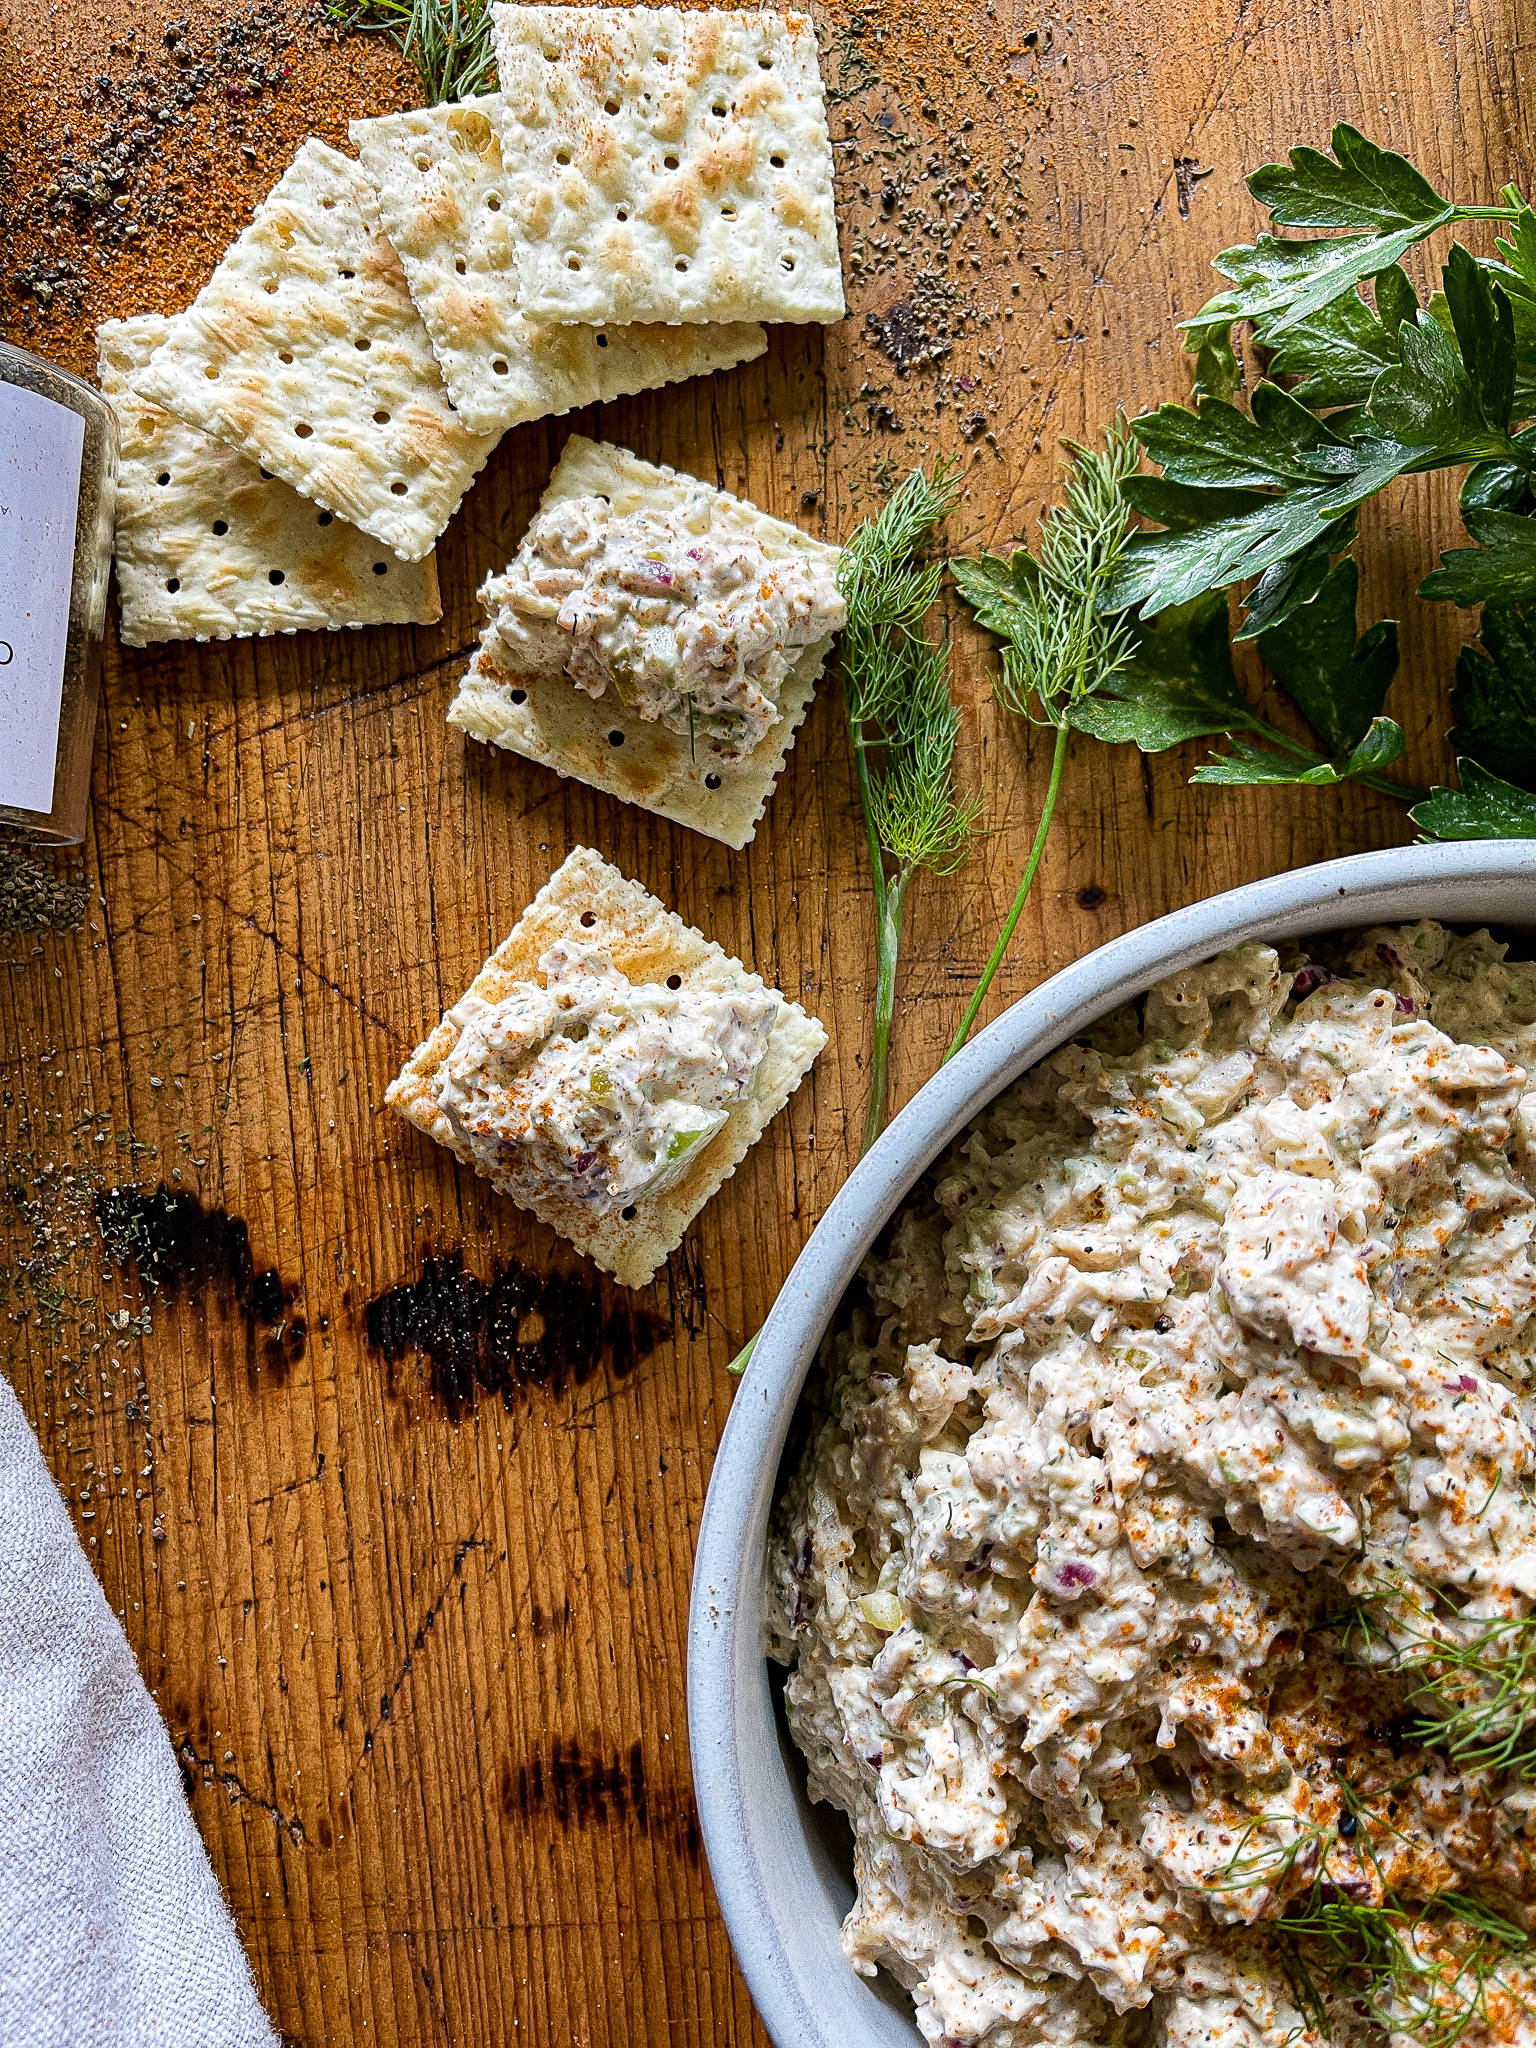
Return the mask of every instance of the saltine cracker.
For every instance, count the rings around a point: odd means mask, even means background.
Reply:
[[[129,647],[187,638],[202,641],[384,623],[432,623],[442,617],[434,555],[409,565],[355,527],[318,507],[235,451],[136,394],[129,384],[170,329],[169,318],[153,314],[103,322],[97,329],[99,381],[118,416],[120,441],[115,544],[121,639]]]
[[[501,126],[523,310],[530,319],[561,322],[836,321],[845,315],[834,206],[832,157],[813,26],[808,16],[772,13],[498,5],[491,8],[503,110]]]
[[[499,97],[489,95],[350,123],[350,135],[376,191],[382,225],[399,257],[452,400],[465,427],[488,433],[751,361],[766,352],[767,338],[758,324],[587,326],[529,322],[518,310],[518,281],[510,230],[512,216],[494,114],[502,111]]]
[[[604,948],[632,983],[663,982],[675,974],[684,983],[722,979],[758,991],[766,984],[589,848],[578,846],[564,861],[474,979],[465,995],[493,1004],[504,999],[515,983],[539,980],[537,961],[558,939],[571,939]],[[532,1211],[627,1287],[644,1286],[681,1241],[688,1224],[731,1174],[798,1086],[828,1038],[821,1023],[786,998],[747,1092],[729,1108],[725,1126],[704,1146],[683,1180],[632,1205],[633,1214],[600,1216],[578,1200],[553,1187]],[[451,1009],[386,1090],[386,1102],[415,1127],[474,1168],[474,1156],[437,1102],[432,1082],[460,1036]]]
[[[454,412],[398,259],[380,226],[372,184],[358,162],[311,137],[141,374],[134,388],[182,419],[228,443],[317,503],[376,537],[408,561],[429,552],[496,443],[496,435],[471,434]]]
[[[533,677],[499,666],[494,607],[498,578],[492,577],[480,597],[494,615],[446,716],[471,736],[511,751],[739,849],[750,842],[833,645],[831,635],[803,650],[779,688],[777,720],[752,752],[733,761],[714,751],[701,733],[693,742],[623,705],[612,690],[595,700],[564,675]],[[825,557],[835,569],[838,551],[748,503],[687,475],[645,462],[625,449],[572,435],[540,501],[540,513],[563,499],[604,496],[619,517],[648,507],[668,512],[687,507],[702,531],[748,533],[772,559],[797,554]]]

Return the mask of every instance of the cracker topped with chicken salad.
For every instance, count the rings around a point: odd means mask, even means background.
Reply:
[[[479,973],[389,1086],[385,1099],[397,1112],[629,1286],[645,1285],[800,1084],[827,1039],[822,1025],[586,847],[577,847],[562,863]]]
[[[837,582],[838,550],[698,479],[644,461],[626,450],[572,435],[512,563],[479,591],[489,621],[447,717],[465,731],[737,847],[749,843],[847,613]]]

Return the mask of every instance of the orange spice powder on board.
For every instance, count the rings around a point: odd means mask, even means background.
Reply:
[[[309,133],[346,150],[348,121],[420,103],[416,74],[385,37],[339,35],[306,0],[207,0],[194,11],[173,14],[163,0],[100,0],[92,7],[56,0],[44,9],[10,12],[0,106],[0,336],[94,379],[96,323],[141,312],[175,313],[191,301]]]

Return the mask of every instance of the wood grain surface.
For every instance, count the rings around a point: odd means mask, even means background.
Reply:
[[[184,1762],[192,1805],[277,2027],[294,2044],[761,2042],[712,1900],[690,1792],[684,1709],[685,1622],[695,1526],[732,1387],[725,1370],[846,1173],[863,1114],[873,936],[838,698],[825,684],[753,846],[739,854],[460,738],[442,716],[477,631],[476,584],[509,558],[570,426],[622,442],[838,540],[913,460],[958,451],[969,473],[956,546],[1027,533],[1059,467],[1058,440],[1188,389],[1173,323],[1203,300],[1211,255],[1258,227],[1240,173],[1349,118],[1470,199],[1533,171],[1516,0],[1127,0],[1044,15],[1016,0],[821,8],[851,315],[833,331],[778,329],[757,365],[509,435],[441,544],[442,626],[108,653],[85,869],[93,891],[86,930],[0,936],[8,1366]],[[627,1297],[382,1108],[385,1083],[574,844],[590,844],[826,1021],[832,1041],[809,1080],[648,1291]],[[1411,836],[1400,809],[1368,793],[1192,791],[1192,749],[1155,760],[1078,742],[1039,888],[993,996],[996,1009],[1102,940],[1203,894],[1306,862]],[[1045,746],[990,703],[991,657],[955,619],[964,777],[983,788],[991,834],[962,876],[916,890],[903,963],[892,1090],[903,1101],[933,1069],[1011,893],[1044,786]],[[1400,617],[1406,657],[1395,701],[1415,782],[1446,771],[1444,688],[1462,617],[1411,595],[1451,526],[1451,484],[1426,478],[1365,513],[1364,614]],[[61,118],[57,80],[116,57],[83,0],[35,17],[17,7],[5,98],[44,164]],[[13,292],[8,331],[39,350],[82,361],[94,317],[134,305],[133,247],[114,249],[75,310],[46,317]],[[308,124],[337,139],[359,71],[358,48],[319,42],[277,113],[278,161]],[[184,1203],[104,1212],[158,1251],[119,1266],[96,1218],[103,1188],[164,1185]],[[409,78],[377,43],[364,56],[373,107],[407,99]],[[211,197],[190,184],[168,231],[194,236]],[[143,46],[158,48],[160,12],[127,0]]]

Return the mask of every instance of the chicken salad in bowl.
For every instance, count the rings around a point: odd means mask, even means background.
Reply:
[[[758,1646],[788,1666],[783,1719],[804,1757],[809,1797],[840,1809],[852,1828],[840,1854],[799,1805],[804,1853],[823,1876],[852,1862],[838,1903],[843,1968],[903,1986],[922,2038],[947,2048],[1218,2040],[1234,2048],[1536,2036],[1536,1973],[1524,1953],[1536,1871],[1523,1680],[1536,1578],[1523,1337],[1536,1297],[1527,1251],[1536,1181],[1522,1102],[1536,1041],[1536,971],[1445,903],[1442,914],[1291,941],[1280,927],[1146,977],[1146,996],[1078,1019],[975,1100],[888,1199],[820,1319],[798,1450],[766,1489],[767,1564],[754,1602],[743,1559],[735,1619],[755,1605]],[[900,2039],[889,1997],[860,2009],[867,2039]],[[719,1882],[719,1821],[704,1795],[705,1838]],[[748,1835],[749,1880],[769,1870]]]

